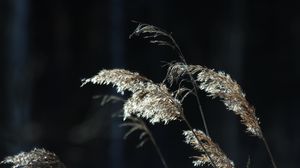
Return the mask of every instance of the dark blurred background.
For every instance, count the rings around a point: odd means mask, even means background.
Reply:
[[[264,132],[279,167],[299,167],[298,159],[300,155],[299,112],[300,57],[300,6],[290,1],[257,1],[234,0],[224,1],[134,0],[130,1],[114,0],[107,1],[103,0],[78,1],[58,0],[46,1],[30,0],[0,0],[0,7],[0,134],[0,161],[6,156],[29,150],[35,147],[43,147],[56,153],[67,166],[76,168],[85,167],[129,168],[138,167],[163,167],[151,143],[147,143],[143,148],[138,149],[134,148],[138,143],[138,134],[133,134],[125,142],[122,138],[127,129],[117,127],[123,119],[111,118],[111,114],[119,110],[122,104],[118,103],[112,105],[100,106],[100,100],[92,97],[101,94],[116,94],[111,87],[90,85],[80,88],[82,78],[90,77],[103,68],[126,68],[133,71],[137,71],[157,82],[163,81],[166,71],[163,61],[169,62],[178,59],[173,51],[165,47],[158,47],[140,38],[128,39],[129,34],[138,26],[130,20],[135,20],[155,25],[171,32],[179,44],[188,63],[202,65],[227,72],[240,83],[250,102],[255,106]],[[249,156],[251,161],[251,167],[261,168],[272,167],[262,141],[244,133],[245,128],[239,123],[239,118],[232,113],[227,111],[221,101],[208,98],[201,92],[201,99],[211,136],[235,163],[237,167],[245,167]],[[160,146],[170,168],[194,167],[189,157],[198,154],[183,142],[182,130],[187,129],[183,123],[173,122],[166,126],[158,125],[150,127]],[[184,105],[187,117],[195,128],[204,129],[193,98],[188,98]]]

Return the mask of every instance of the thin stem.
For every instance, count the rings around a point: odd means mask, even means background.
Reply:
[[[199,139],[194,130],[186,118],[183,112],[182,111],[181,116],[182,118],[185,123],[192,132],[194,135],[197,141],[200,145],[202,149],[203,149],[205,154],[209,159],[211,163],[214,168],[217,168],[216,163],[215,165],[214,161],[208,153],[208,152],[204,146],[202,141]]]
[[[151,43],[156,43],[159,45],[165,45],[170,47],[176,51],[178,55],[181,60],[186,66],[188,65],[185,59],[179,46],[171,34],[166,31],[162,29],[148,24],[135,21],[132,22],[137,23],[139,23],[138,27],[136,29],[129,37],[130,38],[134,35],[139,36],[141,32],[142,33],[146,33],[153,34],[155,35],[144,36],[144,38],[151,38],[155,39],[159,36],[164,36],[170,39],[172,43],[172,44],[163,40],[150,40]],[[209,133],[206,121],[198,95],[197,88],[196,90],[197,86],[195,80],[190,73],[188,73],[189,77],[192,82],[194,89],[194,93],[196,97],[197,102],[199,111],[200,111],[202,120],[204,127],[206,135],[210,136],[209,135]]]
[[[202,107],[200,103],[200,100],[198,94],[197,89],[195,89],[195,95],[198,106],[198,108],[200,112],[201,116],[205,131],[207,136],[210,136],[209,133],[206,121]],[[192,82],[193,84],[194,89],[196,86],[195,87],[195,82]],[[191,76],[190,73],[189,75]],[[192,80],[192,77],[191,78]]]
[[[194,95],[195,95],[198,107],[198,109],[200,112],[201,116],[205,131],[207,136],[209,136],[209,133],[208,128],[204,114],[201,103],[200,104],[200,100],[198,95],[197,86],[195,80],[191,74],[189,72],[188,74],[194,88]],[[177,52],[179,57],[183,63],[187,66],[187,63],[185,59],[179,46],[175,40],[171,35],[168,35],[168,36],[171,40],[175,47],[174,47]]]
[[[209,134],[206,122],[200,101],[198,95],[197,91],[196,87],[197,88],[195,80],[189,72],[188,74],[192,82],[193,86],[195,89],[194,91],[198,106],[199,111],[200,111],[204,127],[207,135],[209,136]],[[267,141],[263,135],[262,134],[262,139],[263,141],[269,156],[271,161],[274,168],[277,168],[277,166],[273,157],[272,153],[268,144]],[[172,41],[179,56],[179,57],[184,64],[187,65],[187,63],[182,53],[180,48],[176,42],[170,34],[169,37]],[[184,120],[190,129],[192,128],[185,118],[183,114],[183,116]],[[196,136],[194,131],[192,129],[193,134]],[[197,137],[198,142],[201,142],[199,140]],[[207,149],[203,148],[205,151],[206,153],[206,150]],[[211,161],[213,160],[208,156]],[[214,166],[215,168],[215,164],[213,164]],[[203,146],[201,143],[201,146]]]
[[[143,121],[141,121],[144,127],[144,129],[147,133],[149,137],[155,148],[155,149],[157,152],[159,156],[161,161],[165,168],[168,168],[168,166],[159,147],[154,138],[152,134],[146,125]]]
[[[267,141],[263,135],[262,134],[262,139],[264,143],[264,147],[265,146],[271,161],[274,168],[277,168],[277,166],[273,157],[272,153],[268,144]]]

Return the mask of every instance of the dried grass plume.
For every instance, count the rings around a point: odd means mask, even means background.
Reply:
[[[4,159],[1,163],[2,164],[12,164],[12,168],[65,168],[64,164],[63,164],[55,154],[45,150],[46,149],[42,149],[34,148],[34,149],[28,152],[22,152],[18,154],[13,156],[9,156]]]
[[[211,159],[214,161],[214,165],[219,168],[234,168],[234,164],[223,152],[218,145],[213,142],[209,137],[205,135],[202,131],[193,129],[195,130],[191,131],[184,131],[183,134],[185,137],[185,141],[186,143],[191,145],[195,150],[197,150],[202,153],[200,156],[193,156],[192,158],[196,159],[193,162],[194,166],[202,166],[206,164],[208,165],[212,165],[211,160]],[[198,140],[200,140],[205,150],[203,149]],[[209,154],[210,158],[207,156]],[[195,135],[196,136],[198,137],[196,139]]]
[[[103,70],[93,77],[88,79],[83,80],[83,85],[90,82],[95,84],[106,85],[111,84],[117,87],[117,91],[123,94],[125,90],[131,91],[133,93],[131,97],[126,101],[123,107],[124,111],[124,120],[131,116],[135,116],[145,118],[149,120],[153,124],[162,122],[162,123],[166,124],[170,121],[179,119],[182,111],[181,102],[172,96],[173,95],[164,84],[154,84],[151,80],[146,78],[142,76],[137,73],[132,72],[122,69],[114,69],[110,70]]]
[[[241,122],[246,126],[247,131],[256,136],[262,138],[262,134],[261,129],[259,125],[259,120],[256,116],[254,107],[250,105],[245,96],[239,84],[230,77],[231,76],[222,72],[216,72],[215,70],[211,69],[198,65],[185,65],[181,63],[175,63],[169,67],[168,74],[167,76],[170,83],[172,83],[177,80],[182,76],[188,73],[197,75],[196,81],[199,83],[199,88],[204,91],[208,93],[213,98],[219,97],[224,103],[227,108],[232,111],[241,118]]]

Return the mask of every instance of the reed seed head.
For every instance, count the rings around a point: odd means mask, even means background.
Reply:
[[[122,93],[126,90],[131,91],[132,95],[125,103],[123,107],[124,111],[124,120],[131,116],[135,116],[145,118],[149,120],[153,124],[161,122],[166,124],[170,121],[177,120],[180,116],[182,111],[181,102],[172,96],[173,95],[164,84],[155,84],[150,80],[136,73],[121,69],[114,69],[110,70],[103,70],[93,77],[88,79],[84,80],[82,86],[89,82],[96,84],[105,85],[111,84],[117,87],[118,92]]]
[[[206,135],[201,131],[199,130],[194,129],[193,131],[184,131],[183,134],[185,137],[185,141],[186,143],[191,145],[194,149],[200,152],[202,154],[199,156],[193,156],[192,158],[196,159],[193,162],[194,166],[212,165],[211,160],[212,159],[214,163],[215,166],[219,168],[234,168],[234,164],[223,152],[220,147],[216,144]],[[203,145],[199,144],[199,139]],[[208,154],[210,158],[207,156]],[[205,149],[202,148],[204,147]]]
[[[262,138],[262,134],[261,129],[259,125],[259,120],[256,116],[254,107],[250,105],[245,96],[239,84],[235,81],[227,74],[223,72],[216,72],[215,70],[211,69],[198,65],[187,65],[180,63],[175,63],[169,67],[168,74],[167,78],[170,83],[172,83],[177,80],[182,76],[189,73],[192,75],[197,75],[196,80],[199,85],[199,89],[203,90],[209,94],[208,96],[215,98],[218,97],[221,99],[227,108],[227,109],[232,111],[241,118],[241,121],[246,127],[247,132],[251,133],[251,134]]]
[[[9,156],[4,159],[1,163],[2,164],[12,164],[12,168],[65,168],[64,164],[63,164],[55,154],[45,150],[46,149],[41,149],[35,148],[29,152],[22,152],[18,154],[13,156]]]

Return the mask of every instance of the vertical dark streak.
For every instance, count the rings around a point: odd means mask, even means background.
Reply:
[[[111,3],[111,39],[110,44],[111,62],[111,66],[114,67],[120,67],[124,66],[124,42],[123,17],[124,13],[123,8],[123,1],[121,0],[112,0]],[[110,155],[110,167],[113,168],[119,168],[123,166],[123,148],[122,144],[123,140],[120,137],[124,136],[122,135],[122,131],[118,126],[120,123],[114,119],[112,121],[111,130],[111,134]],[[118,109],[114,109],[112,110],[116,110]]]
[[[13,139],[16,144],[14,144],[13,151],[17,152],[21,146],[20,145],[22,141],[22,137],[20,136],[20,132],[24,126],[28,122],[30,118],[31,94],[31,80],[29,76],[30,72],[28,70],[28,32],[28,9],[29,5],[27,0],[15,0],[11,2],[12,8],[12,16],[10,24],[11,29],[9,30],[8,41],[8,50],[6,58],[6,86],[6,93],[8,105],[8,120],[10,121],[8,127],[12,129]]]

